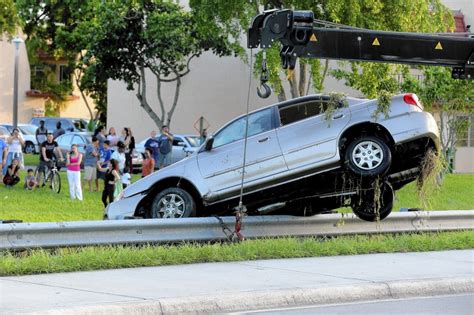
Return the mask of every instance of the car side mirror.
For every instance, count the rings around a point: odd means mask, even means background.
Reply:
[[[213,137],[209,137],[206,142],[205,146],[205,150],[207,151],[211,151],[213,146],[214,139]]]
[[[73,132],[74,130],[75,129],[71,127],[67,129],[68,131]]]

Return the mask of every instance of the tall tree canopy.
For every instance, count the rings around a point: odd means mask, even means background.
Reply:
[[[15,34],[18,21],[16,10],[13,0],[0,0],[0,41],[3,34],[11,35]]]

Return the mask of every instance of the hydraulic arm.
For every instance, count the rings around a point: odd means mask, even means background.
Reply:
[[[451,67],[453,79],[474,79],[474,38],[463,36],[455,36],[431,34],[378,31],[356,28],[320,22],[319,27],[312,11],[270,10],[257,15],[253,20],[248,32],[248,48],[270,48],[274,42],[279,41],[282,46],[280,53],[283,68],[293,70],[298,57],[335,59],[357,61],[365,61],[395,63],[415,65],[431,65]]]

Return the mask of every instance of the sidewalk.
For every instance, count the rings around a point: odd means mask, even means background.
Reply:
[[[227,312],[262,308],[382,299],[474,292],[474,250],[437,252],[384,254],[252,261],[225,263],[213,263],[69,273],[0,278],[0,313],[31,312],[66,314],[147,314],[201,312],[206,313]]]

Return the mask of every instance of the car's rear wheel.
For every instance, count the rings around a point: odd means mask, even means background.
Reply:
[[[153,201],[152,206],[152,218],[181,218],[190,217],[195,215],[196,208],[196,204],[194,200],[190,194],[186,191],[180,188],[167,188],[156,195]]]
[[[371,136],[361,136],[350,143],[345,151],[345,163],[352,172],[358,175],[371,177],[375,176],[382,175],[387,171],[391,163],[391,153],[390,149],[384,141],[377,137]]]
[[[351,206],[354,213],[361,219],[367,221],[373,221],[382,220],[388,216],[392,211],[394,200],[394,191],[390,184],[384,183],[378,187],[362,190],[356,195],[351,198]]]

